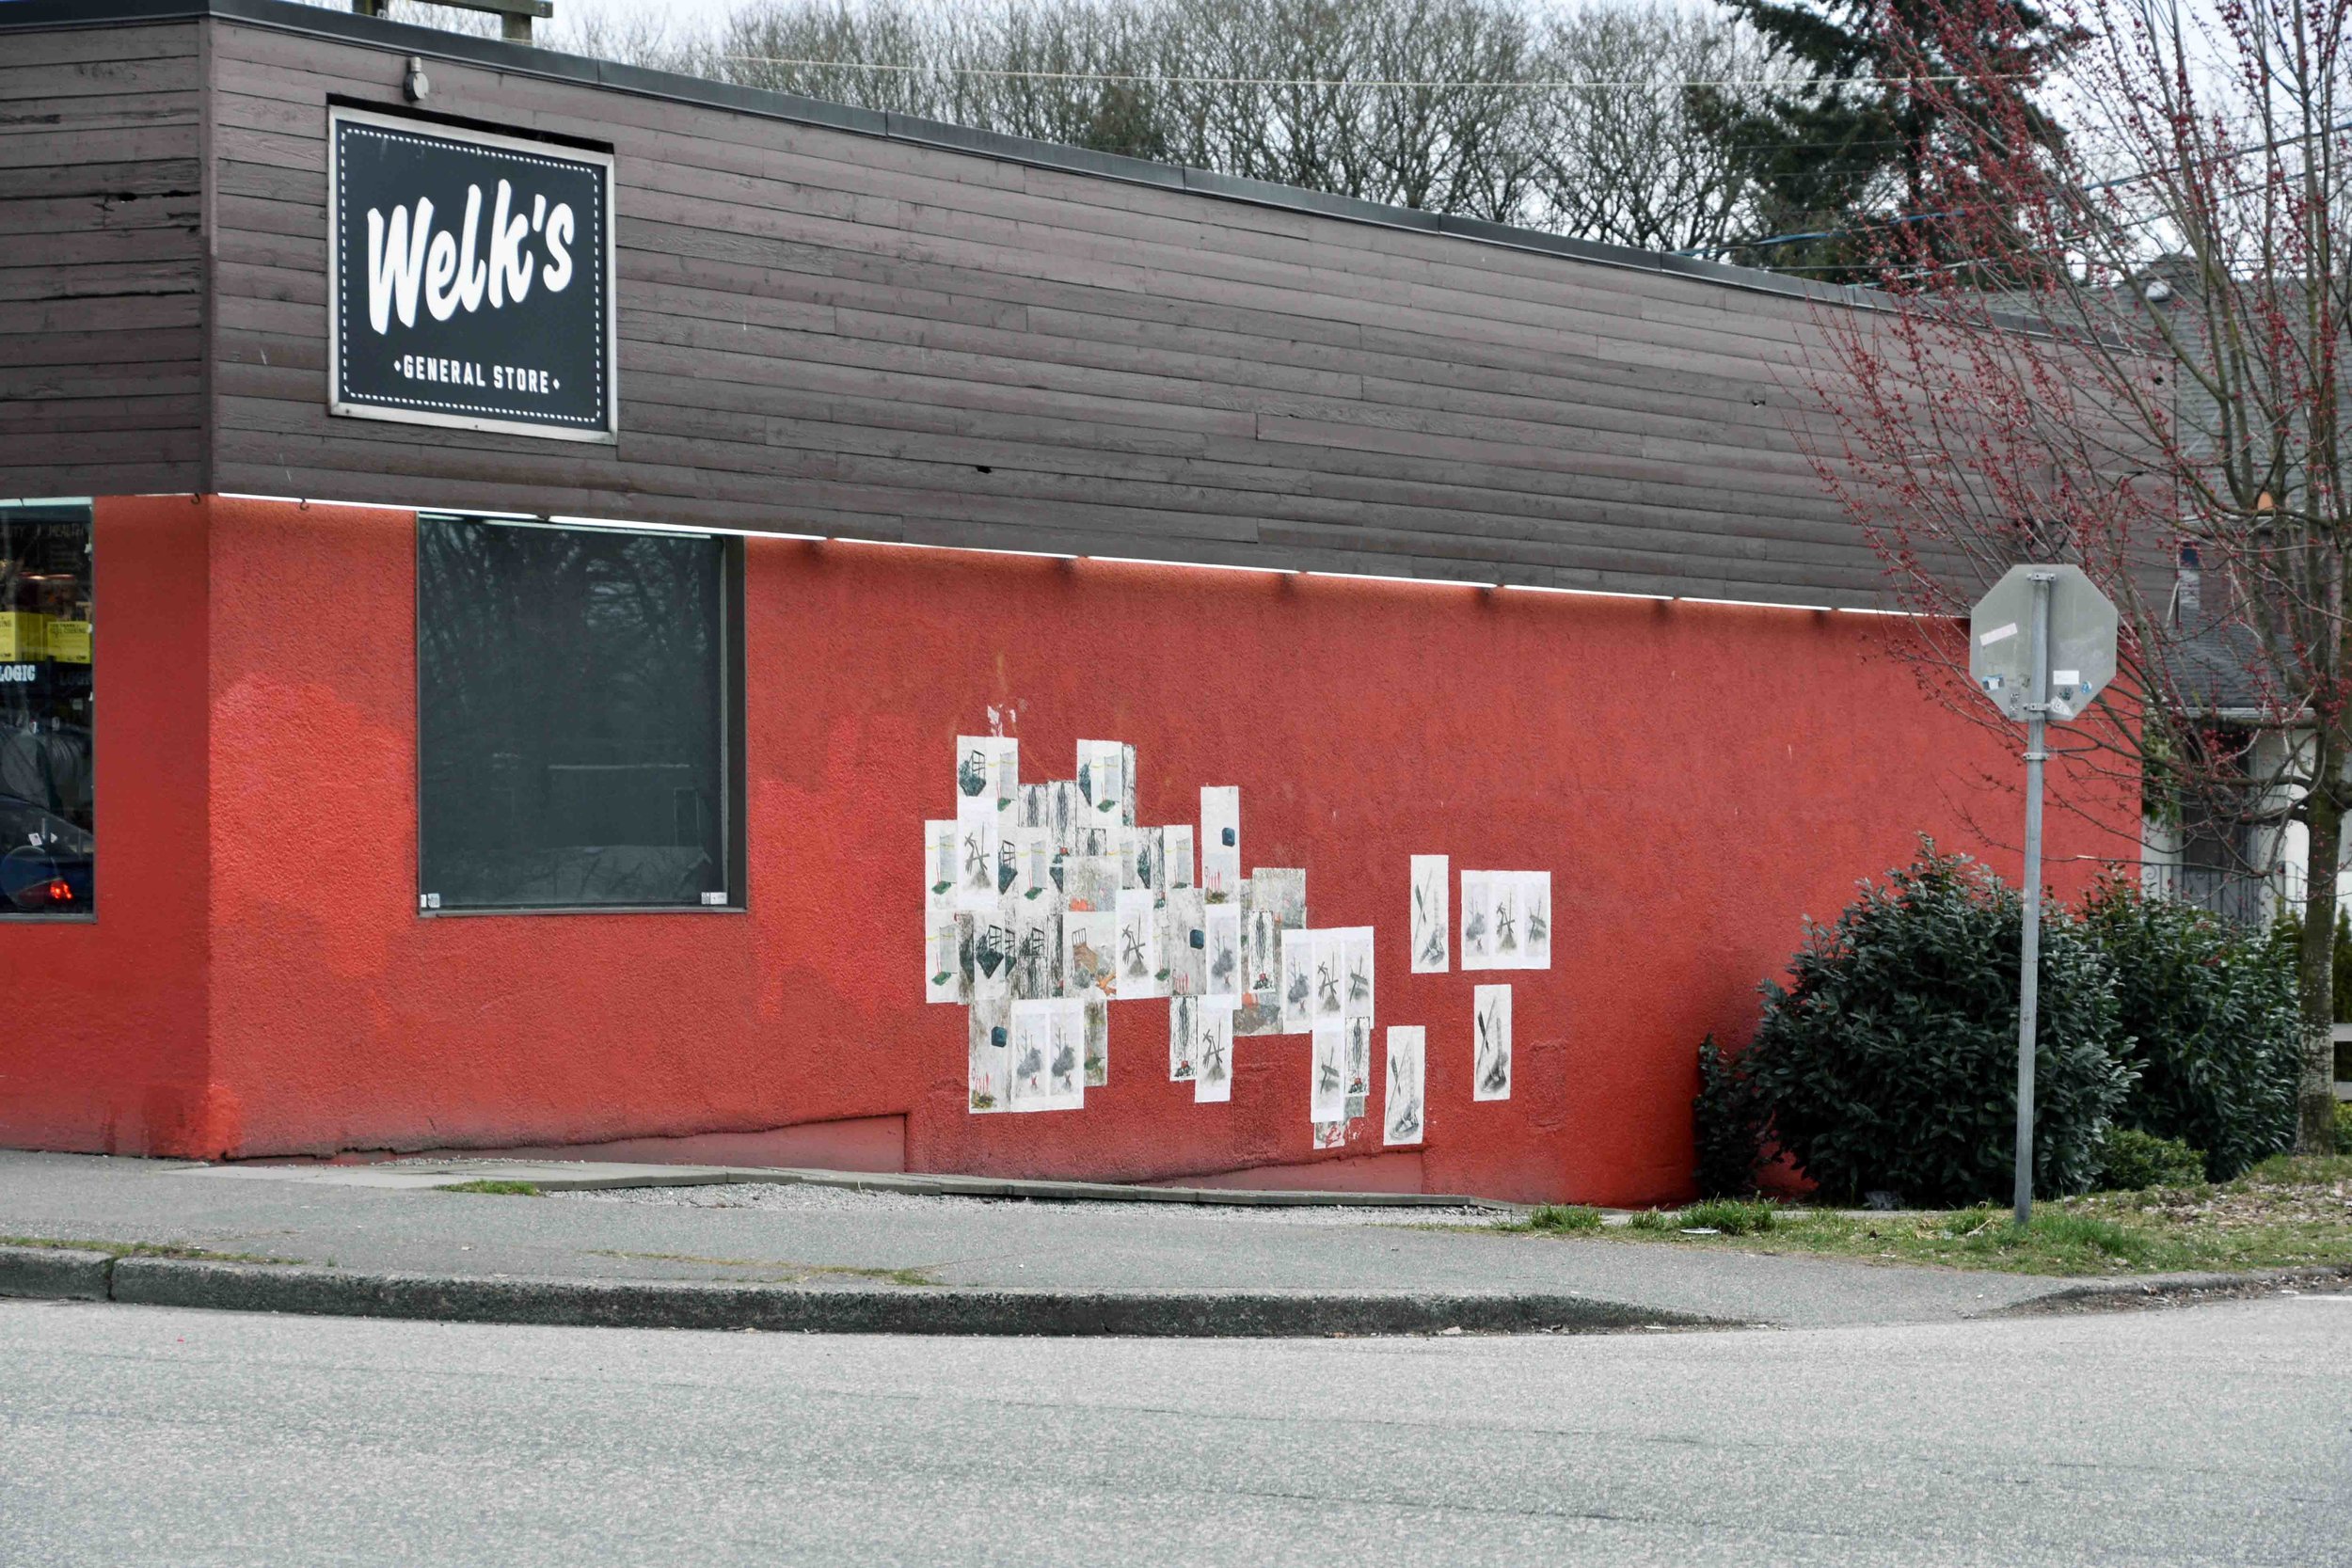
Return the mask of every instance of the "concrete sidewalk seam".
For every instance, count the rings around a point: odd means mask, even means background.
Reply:
[[[1563,1292],[1495,1291],[1339,1291],[1251,1290],[817,1289],[740,1284],[438,1275],[134,1257],[58,1249],[0,1247],[0,1294],[213,1309],[541,1325],[949,1336],[1309,1337],[1467,1332],[1582,1332],[1741,1326],[1736,1321]]]

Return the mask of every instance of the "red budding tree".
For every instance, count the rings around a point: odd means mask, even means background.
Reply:
[[[2352,294],[2343,260],[2352,245],[2352,0],[2229,0],[2197,14],[2162,0],[2075,0],[2057,17],[2074,40],[2045,113],[2017,85],[2027,50],[2013,7],[1984,0],[1908,0],[1883,24],[1929,136],[1915,150],[1923,207],[1870,231],[1881,293],[1872,310],[1820,312],[1821,345],[1807,368],[1838,437],[1816,443],[1814,463],[1880,550],[1903,606],[1929,617],[1954,617],[2016,562],[2064,558],[2083,566],[2122,610],[2122,675],[2087,721],[2065,731],[2078,767],[2137,777],[2152,813],[2192,809],[2236,831],[2264,870],[2296,824],[2309,836],[2298,979],[2305,1035],[2296,1148],[2320,1152],[2332,1146],[2332,948],[2345,812],[2352,803],[2352,510],[2347,510],[2344,385]],[[1993,721],[1950,639],[1929,631],[1915,646],[1922,668],[1954,704]]]

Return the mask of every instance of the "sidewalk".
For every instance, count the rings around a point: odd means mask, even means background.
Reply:
[[[689,1167],[444,1162],[420,1166],[238,1166],[0,1151],[0,1236],[235,1254],[236,1261],[0,1246],[0,1295],[63,1295],[197,1307],[536,1323],[859,1332],[1085,1334],[1306,1334],[1755,1325],[1804,1327],[1962,1320],[2082,1293],[2079,1281],[1497,1233],[1491,1212],[1421,1199],[1392,1207],[1352,1194],[1305,1207],[1248,1194],[1119,1189],[1120,1201],[952,1196],[945,1188],[1001,1189],[1004,1183]],[[446,1192],[458,1181],[530,1180],[550,1194],[537,1198]]]

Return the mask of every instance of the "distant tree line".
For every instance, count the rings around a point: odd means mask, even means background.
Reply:
[[[681,30],[653,9],[559,17],[543,40],[558,48],[725,81],[1413,208],[1527,226],[1593,241],[1858,277],[1856,249],[1839,241],[1756,245],[1788,231],[1842,231],[1860,215],[1899,210],[1919,126],[1900,121],[1896,91],[1878,80],[1872,0],[1731,0],[1731,10],[1640,0],[1547,13],[1525,0],[748,0],[715,29]],[[467,26],[467,14],[403,1],[401,19]]]

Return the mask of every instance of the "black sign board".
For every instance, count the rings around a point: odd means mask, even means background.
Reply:
[[[333,414],[610,442],[618,429],[612,268],[612,160],[609,155],[353,109],[330,109],[330,409]]]

